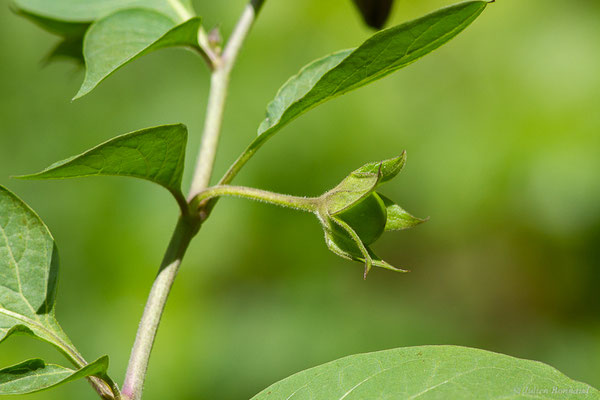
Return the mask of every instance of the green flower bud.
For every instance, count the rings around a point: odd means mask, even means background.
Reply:
[[[406,229],[417,225],[425,221],[414,217],[405,211],[391,200],[375,191],[380,184],[389,181],[399,173],[403,167],[406,159],[404,152],[401,156],[388,160],[376,163],[369,163],[354,171],[349,175],[337,186],[320,197],[320,203],[316,213],[324,229],[326,243],[330,250],[341,257],[365,263],[365,277],[373,265],[396,271],[406,271],[392,266],[376,256],[368,246],[375,242],[386,230],[397,230]]]

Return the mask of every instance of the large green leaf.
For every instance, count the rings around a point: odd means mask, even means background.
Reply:
[[[488,3],[484,1],[470,1],[439,10],[421,18],[377,33],[356,49],[338,52],[313,62],[305,67],[282,87],[267,108],[267,116],[258,129],[258,134],[264,136],[258,141],[263,141],[301,114],[328,100],[381,78],[412,63],[450,40],[464,29],[480,15]]]
[[[350,356],[298,373],[271,386],[255,396],[252,400],[360,400],[382,399],[397,400],[422,399],[473,399],[477,400],[524,399],[600,399],[600,393],[588,385],[572,380],[555,369],[540,362],[519,359],[508,356],[481,350],[452,346],[420,346]]]
[[[84,43],[84,55],[86,66],[86,72],[84,81],[75,99],[82,97],[93,89],[103,80],[122,66],[144,55],[159,49],[168,47],[183,46],[198,48],[198,32],[201,22],[200,18],[193,18],[179,25],[163,14],[148,9],[128,9],[117,12],[99,20],[92,25],[85,36]]]
[[[54,304],[58,274],[58,253],[53,239],[47,228],[37,215],[24,203],[4,187],[0,186],[0,342],[13,333],[19,332],[33,335],[54,345],[65,354],[75,354],[76,351],[54,317]]]
[[[46,364],[42,359],[34,359],[28,360],[16,365],[0,370],[0,395],[12,395],[32,393],[52,388],[65,383],[90,376],[96,376],[101,378],[105,376],[108,368],[108,357],[104,356],[96,361],[87,365],[79,370],[75,370],[52,364]]]
[[[52,20],[70,22],[86,22],[90,23],[100,18],[119,10],[131,8],[145,8],[157,11],[179,21],[185,19],[184,15],[193,13],[190,0],[76,0],[13,0],[15,7],[20,11],[33,15]]]
[[[38,173],[18,177],[24,179],[56,179],[103,175],[131,176],[151,181],[163,186],[173,193],[176,197],[182,196],[180,190],[185,158],[185,153],[187,138],[187,128],[181,124],[154,127],[124,134],[99,145],[81,154],[56,163]]]

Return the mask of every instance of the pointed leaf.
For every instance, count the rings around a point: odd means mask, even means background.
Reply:
[[[174,20],[181,20],[184,14],[193,14],[190,0],[80,0],[13,0],[15,6],[18,10],[49,19],[53,19],[59,21],[82,22],[86,22],[90,23],[100,18],[119,10],[131,8],[146,8],[159,12],[168,16]]]
[[[116,137],[81,154],[59,162],[38,173],[18,177],[24,179],[55,179],[103,175],[131,176],[151,181],[163,186],[177,196],[181,196],[181,183],[185,158],[185,151],[187,139],[187,128],[181,124],[167,125],[144,129]]]
[[[337,186],[326,194],[327,210],[330,215],[335,215],[340,213],[355,205],[359,201],[368,196],[381,183],[388,181],[397,175],[401,171],[405,164],[406,160],[406,152],[403,152],[400,156],[383,161],[369,163],[362,166],[354,171],[349,175]]]
[[[504,355],[481,350],[454,346],[418,346],[350,356],[295,374],[265,389],[250,400],[348,400],[371,399],[483,399],[490,400],[531,398],[551,400],[585,398],[600,399],[600,393],[589,385],[572,380],[555,369],[539,362],[519,359]],[[536,390],[535,395],[530,390]]]
[[[478,17],[487,5],[487,1],[470,1],[444,8],[421,18],[377,33],[353,51],[349,50],[333,54],[311,63],[290,79],[279,91],[275,98],[268,106],[267,116],[258,129],[258,134],[269,137],[298,116],[320,104],[335,97],[372,82],[408,65],[441,46],[459,33]],[[265,138],[257,139],[258,143],[264,142]]]
[[[386,206],[387,214],[387,218],[385,228],[386,231],[391,231],[408,229],[414,227],[427,221],[429,219],[421,219],[413,216],[400,207],[400,206],[387,197],[379,193],[378,193]]]
[[[359,262],[363,264],[367,264],[367,260],[359,247],[351,237],[334,228],[323,226],[325,237],[325,241],[327,246],[330,251],[339,256],[346,259]],[[397,268],[391,265],[379,257],[368,247],[365,247],[370,257],[372,265],[378,267],[394,271],[395,272],[408,272],[408,270]]]
[[[406,150],[400,156],[390,159],[382,161],[369,163],[364,165],[355,171],[353,172],[358,174],[362,173],[381,174],[380,178],[379,183],[383,183],[389,181],[401,172],[406,162]]]
[[[80,98],[91,91],[104,79],[121,67],[149,53],[162,48],[180,46],[198,48],[197,37],[201,22],[200,18],[193,18],[179,25],[163,14],[148,9],[128,9],[114,13],[95,22],[88,31],[84,40],[84,56],[86,64],[86,73],[84,82],[74,99]]]
[[[54,316],[54,308],[59,265],[57,249],[50,233],[45,225],[35,213],[17,197],[5,188],[0,185],[0,343],[13,333],[23,333],[31,335],[53,344],[64,353],[72,354],[76,353],[69,339],[59,325]]]
[[[348,176],[337,186],[325,195],[327,211],[330,215],[335,215],[351,207],[359,201],[369,195],[375,188],[380,179],[378,173],[362,173],[354,171]]]
[[[102,377],[106,374],[108,367],[108,357],[104,356],[96,361],[78,370],[75,370],[52,364],[46,364],[42,359],[32,359],[10,367],[0,370],[0,395],[11,395],[26,394],[44,390],[85,377],[92,376]]]

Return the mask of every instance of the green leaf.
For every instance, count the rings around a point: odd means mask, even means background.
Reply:
[[[324,199],[328,215],[334,215],[340,213],[354,205],[362,199],[366,197],[374,190],[378,183],[380,178],[379,173],[365,173],[354,171],[348,176],[336,187],[324,195]]]
[[[376,255],[368,246],[362,245],[348,234],[340,229],[337,229],[330,221],[328,225],[322,224],[325,235],[325,241],[328,249],[337,255],[348,260],[355,261],[365,264],[365,269],[364,276],[365,280],[371,265],[396,272],[409,272],[408,270],[395,267],[385,261]],[[362,253],[366,250],[369,257]]]
[[[300,115],[326,101],[376,80],[404,67],[436,49],[456,36],[480,15],[487,5],[487,1],[470,1],[444,8],[421,18],[377,33],[356,49],[339,52],[318,60],[308,65],[285,83],[267,109],[267,116],[258,129],[259,138],[257,142],[262,142]]]
[[[108,357],[105,356],[88,365],[78,370],[75,370],[52,364],[46,364],[42,359],[34,359],[28,360],[16,365],[0,370],[0,395],[11,395],[26,394],[44,390],[85,377],[94,376],[101,378],[106,375],[108,367]]]
[[[179,25],[165,15],[152,10],[140,9],[128,9],[117,12],[99,20],[90,27],[84,39],[84,55],[86,66],[86,74],[82,86],[74,99],[80,98],[91,91],[104,79],[121,67],[149,53],[162,48],[180,46],[199,48],[198,41],[198,32],[201,22],[200,18],[193,18]]]
[[[174,20],[183,20],[186,14],[193,14],[192,8],[190,0],[186,0],[182,1],[178,0],[13,0],[14,5],[19,11],[45,18],[58,21],[73,22],[86,22],[90,23],[100,18],[119,10],[131,8],[146,8],[159,12],[168,16]]]
[[[421,219],[413,216],[407,212],[392,200],[385,196],[379,193],[379,194],[385,205],[387,212],[387,218],[385,228],[386,231],[402,230],[412,228],[429,220],[427,219]]]
[[[369,163],[364,165],[355,171],[354,174],[379,174],[381,175],[379,183],[383,183],[388,181],[392,179],[401,172],[406,162],[406,150],[401,155],[387,160]]]
[[[484,399],[489,400],[534,398],[539,399],[600,399],[600,393],[589,385],[572,380],[555,369],[539,362],[519,359],[504,355],[481,350],[454,346],[419,346],[350,356],[293,375],[269,387],[250,400],[309,400],[426,399]]]
[[[163,186],[177,197],[182,195],[180,190],[185,158],[185,151],[187,139],[187,128],[181,124],[175,124],[144,129],[119,136],[97,146],[81,154],[56,163],[38,173],[17,177],[23,179],[56,179],[103,175],[131,176],[151,181]]]
[[[351,207],[374,191],[377,186],[390,180],[400,173],[406,162],[406,151],[399,156],[391,159],[366,164],[354,171],[349,175],[336,187],[324,195],[327,210],[330,215],[338,214]]]
[[[65,354],[75,354],[76,350],[54,317],[54,308],[59,265],[57,249],[50,233],[45,225],[35,213],[17,197],[5,188],[0,185],[0,343],[13,333],[22,333],[31,335],[53,344]]]

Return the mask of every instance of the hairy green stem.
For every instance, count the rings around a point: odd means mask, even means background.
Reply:
[[[249,187],[225,185],[220,186],[213,186],[200,193],[194,200],[194,204],[200,204],[204,201],[214,198],[224,196],[228,196],[239,197],[267,203],[308,212],[315,212],[318,205],[318,198],[301,197],[282,194],[272,192]]]
[[[182,260],[192,238],[198,233],[202,220],[196,212],[192,215],[186,212],[186,208],[182,206],[182,213],[156,278],[151,289],[138,330],[130,358],[122,391],[122,398],[126,400],[140,400],[142,396],[143,386],[153,345],[168,296]],[[207,55],[212,70],[210,95],[207,108],[204,132],[189,196],[190,202],[209,185],[215,159],[221,128],[230,74],[243,42],[247,36],[251,27],[264,0],[251,0],[239,20],[226,46],[222,56],[215,54],[209,45],[204,31],[200,30],[198,34],[200,44]]]
[[[138,333],[132,350],[124,384],[121,392],[124,399],[131,400],[137,400],[141,399],[143,387],[149,360],[162,314],[170,291],[182,260],[191,240],[199,230],[199,220],[181,217],[176,227],[156,278],[151,289],[143,315],[139,325]]]
[[[214,70],[211,77],[211,89],[208,103],[203,136],[196,167],[189,195],[189,199],[193,198],[210,184],[222,123],[230,75],[242,45],[250,30],[264,0],[253,0],[244,10],[226,46],[220,59],[214,66]]]

